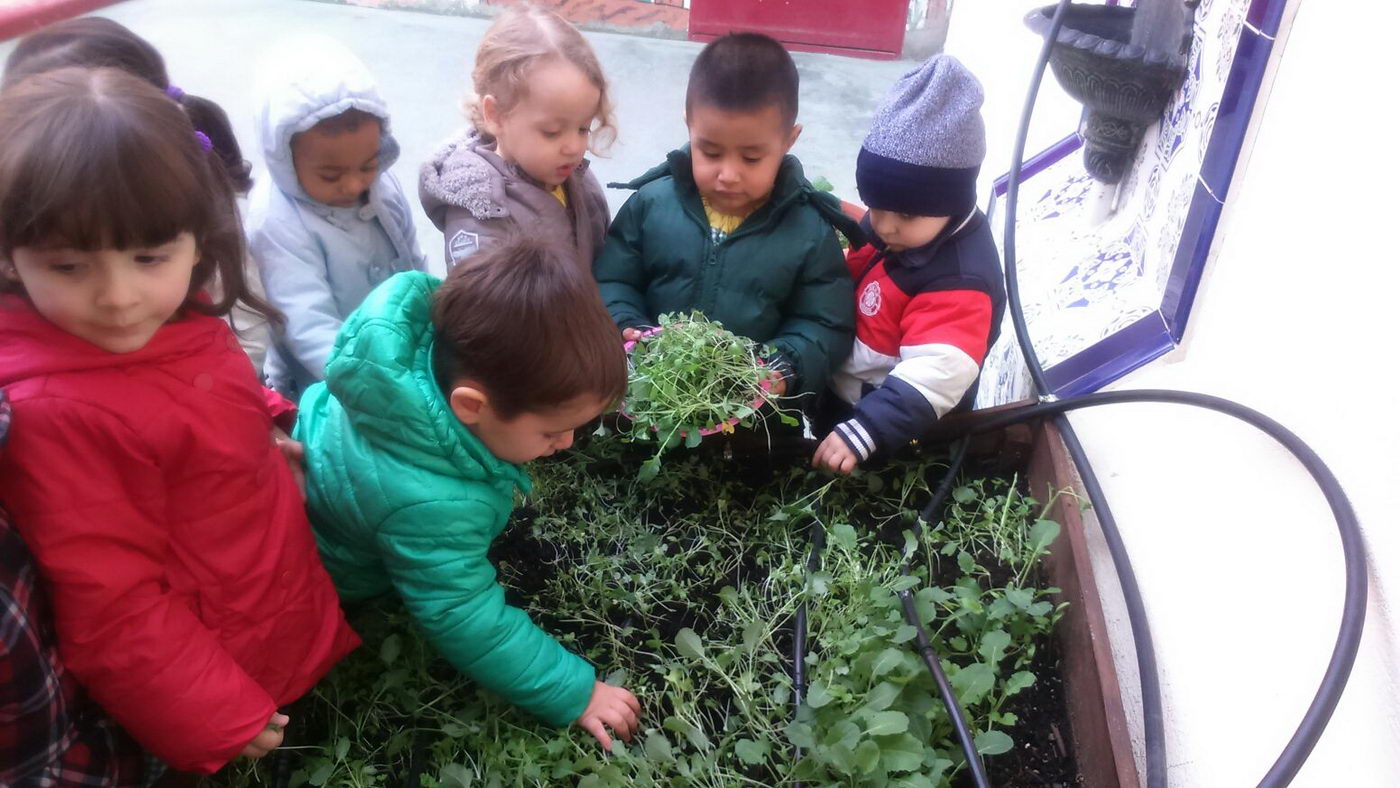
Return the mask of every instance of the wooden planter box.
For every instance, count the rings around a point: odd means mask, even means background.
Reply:
[[[1085,786],[1135,788],[1141,785],[1132,751],[1120,687],[1108,638],[1105,619],[1087,545],[1079,498],[1060,496],[1049,514],[1062,525],[1062,534],[1043,563],[1050,584],[1061,589],[1060,600],[1071,603],[1057,628],[1067,705],[1076,760]],[[1029,492],[1039,500],[1049,500],[1050,491],[1070,488],[1083,499],[1084,495],[1077,473],[1055,426],[1047,423],[1035,426],[1028,470]]]

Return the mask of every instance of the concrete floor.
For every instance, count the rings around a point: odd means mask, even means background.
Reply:
[[[464,123],[461,106],[475,49],[490,20],[367,8],[300,0],[128,0],[96,12],[126,25],[153,43],[165,56],[172,81],[184,89],[220,102],[232,119],[247,157],[261,167],[253,126],[254,97],[250,88],[258,54],[280,35],[313,30],[340,39],[363,59],[377,76],[393,113],[392,125],[404,152],[394,169],[416,205],[417,168],[430,152]],[[595,171],[603,182],[630,179],[654,165],[687,138],[682,118],[687,74],[701,44],[618,34],[586,33],[611,81],[620,135],[609,156],[594,160]],[[854,160],[871,116],[888,85],[912,65],[908,61],[878,62],[829,55],[794,53],[802,79],[800,118],[805,130],[793,152],[801,158],[809,177],[826,176],[843,196],[854,198]],[[432,265],[441,266],[442,235],[418,212],[419,239]],[[614,212],[631,192],[609,189],[609,200]],[[7,56],[14,42],[0,43],[0,57]]]

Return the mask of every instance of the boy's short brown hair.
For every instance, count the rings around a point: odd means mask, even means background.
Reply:
[[[431,316],[435,331],[433,358],[436,380],[445,393],[463,379],[470,379],[485,389],[492,408],[506,421],[526,412],[545,412],[586,394],[611,403],[620,399],[626,388],[627,368],[620,333],[602,303],[594,282],[584,275],[567,251],[538,240],[520,238],[480,251],[452,270],[434,295]]]
[[[692,65],[686,93],[686,112],[688,118],[695,105],[710,106],[724,111],[748,113],[759,111],[769,106],[778,106],[786,126],[794,126],[798,113],[799,75],[792,57],[778,41],[761,33],[741,32],[724,35],[708,43]]]

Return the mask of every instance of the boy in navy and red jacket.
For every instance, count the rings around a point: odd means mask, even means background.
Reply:
[[[977,80],[956,59],[939,54],[901,78],[886,97],[859,152],[856,171],[858,192],[870,210],[861,223],[872,243],[852,250],[846,260],[855,284],[857,307],[856,341],[851,355],[831,380],[835,426],[818,447],[812,464],[845,474],[877,453],[886,455],[922,435],[952,409],[971,406],[982,361],[998,333],[1005,301],[1002,268],[987,220],[976,206],[976,180],[985,152],[985,134],[979,112],[983,94]]]

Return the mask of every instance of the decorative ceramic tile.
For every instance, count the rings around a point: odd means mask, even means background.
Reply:
[[[1194,31],[1185,80],[1154,127],[1147,128],[1133,163],[1116,191],[1089,178],[1076,145],[1063,142],[1026,163],[1018,206],[1016,252],[1024,312],[1036,352],[1060,395],[1093,390],[1169,349],[1181,335],[1255,101],[1272,41],[1253,27],[1254,17],[1277,26],[1284,0],[1202,0],[1193,19]],[[1031,389],[1009,319],[985,365],[978,406],[998,404],[1029,396]],[[994,214],[1004,211],[1004,183],[1001,179]]]

